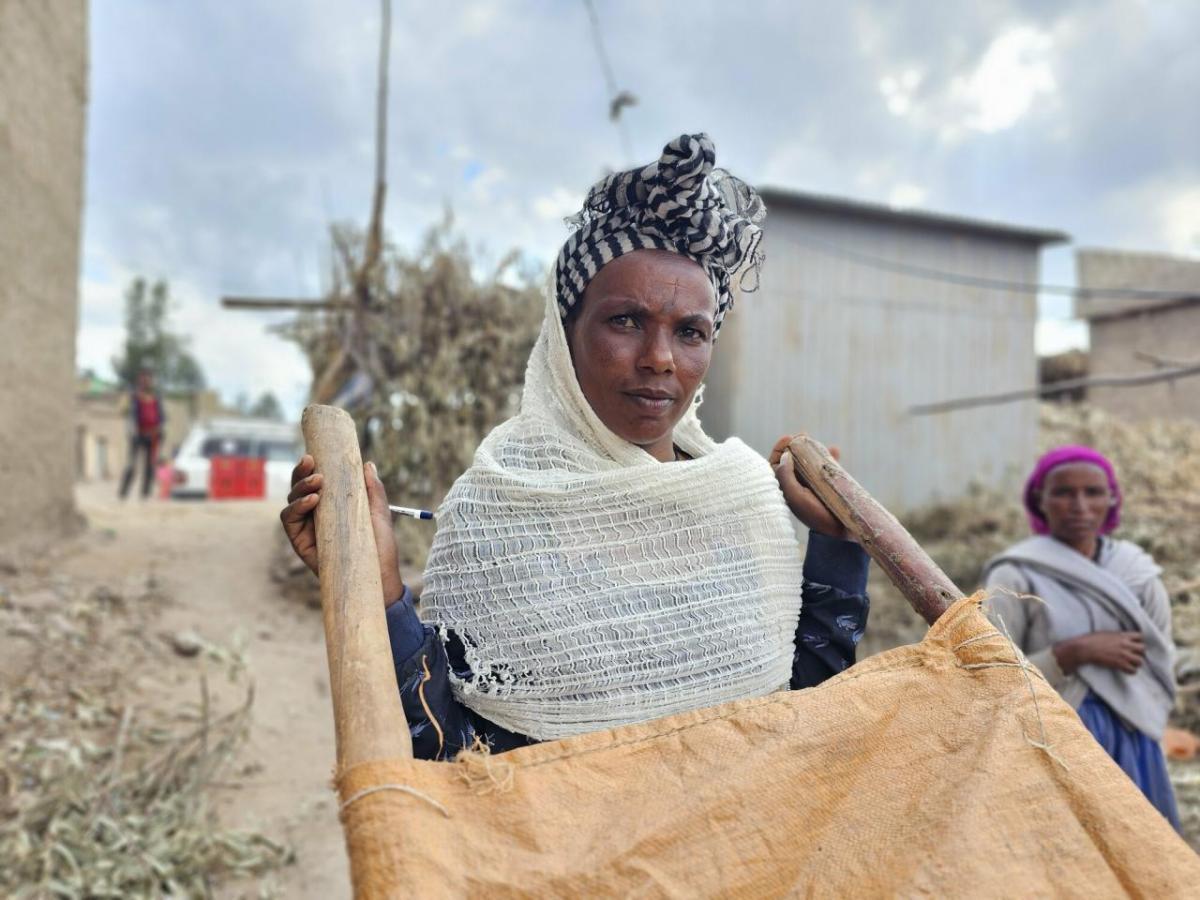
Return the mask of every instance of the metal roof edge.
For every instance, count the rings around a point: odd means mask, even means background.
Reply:
[[[914,208],[904,208],[866,201],[806,192],[767,185],[757,189],[768,206],[768,215],[773,202],[797,208],[847,214],[868,218],[893,221],[947,230],[967,231],[995,237],[1044,245],[1070,242],[1070,235],[1059,230],[1041,229]]]

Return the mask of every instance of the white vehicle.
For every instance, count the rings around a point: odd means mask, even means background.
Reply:
[[[243,418],[219,418],[197,422],[191,429],[179,449],[172,463],[171,497],[178,499],[204,499],[209,495],[211,459],[217,456],[245,457],[264,459],[266,499],[277,500],[285,499],[290,490],[291,471],[302,454],[298,426],[267,419]]]

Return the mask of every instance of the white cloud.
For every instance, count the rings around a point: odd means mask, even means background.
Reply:
[[[228,403],[241,392],[252,399],[267,391],[274,392],[289,414],[298,415],[306,398],[311,376],[307,360],[296,345],[268,332],[270,323],[288,319],[289,315],[273,315],[222,309],[217,297],[190,283],[173,282],[171,287],[174,309],[172,322],[175,329],[188,338],[190,350],[203,367],[209,386],[217,390]]]
[[[932,132],[946,145],[956,145],[973,134],[991,134],[1011,129],[1040,105],[1058,94],[1058,82],[1055,72],[1057,45],[1051,32],[1028,25],[1013,25],[1002,29],[977,55],[971,57],[961,37],[951,38],[941,59],[942,71],[931,71],[928,66],[909,63],[884,69],[875,86],[889,114],[919,129]],[[1065,134],[1059,119],[1058,135]]]
[[[1043,319],[1037,322],[1035,328],[1035,347],[1038,355],[1051,355],[1073,349],[1089,349],[1089,339],[1087,323],[1081,320]]]
[[[500,10],[496,4],[487,2],[473,2],[464,7],[459,14],[459,20],[460,26],[467,35],[478,37],[486,35],[494,26],[500,14]]]
[[[921,186],[910,183],[899,183],[892,188],[888,196],[888,203],[895,207],[913,207],[920,206],[924,201],[928,192]]]
[[[1158,211],[1159,227],[1162,240],[1173,252],[1200,257],[1200,182],[1189,187],[1181,187],[1165,197]]]
[[[794,4],[762,4],[738,21],[738,45],[754,53],[729,53],[729,31],[711,27],[722,7],[696,0],[696,15],[681,19],[671,6],[615,0],[600,12],[617,79],[641,99],[629,121],[637,161],[649,161],[669,136],[708,128],[718,144],[718,162],[753,182],[1060,227],[1086,242],[1195,253],[1197,190],[1195,116],[1189,117],[1200,66],[1187,41],[1200,27],[1200,3],[1148,9],[1127,0],[1061,5],[995,0],[982,4],[937,4],[934,16],[881,0],[809,8]],[[372,178],[377,0],[264,0],[246,5],[130,2],[92,5],[86,227],[79,359],[106,361],[117,341],[122,291],[132,273],[167,277],[179,290],[194,348],[212,378],[226,391],[293,390],[309,373],[293,349],[261,331],[270,317],[220,311],[221,293],[312,296],[328,267],[328,221],[366,222]],[[394,0],[388,181],[388,236],[407,247],[451,204],[460,233],[498,256],[515,244],[542,261],[552,259],[586,190],[620,155],[583,9],[579,4],[429,4]],[[203,46],[205,66],[179,65]]]
[[[761,168],[760,182],[767,185],[791,187],[823,193],[832,193],[851,190],[862,185],[862,172],[855,176],[851,167],[845,160],[839,160],[817,139],[804,133],[794,140],[781,141],[771,147]]]
[[[915,98],[923,79],[923,72],[917,67],[909,67],[896,74],[885,75],[879,82],[879,89],[884,98],[889,112],[894,116],[901,117],[905,116],[912,110]]]
[[[471,180],[470,188],[474,201],[482,203],[487,203],[493,200],[497,188],[502,186],[508,179],[508,174],[501,166],[490,166],[485,168]]]
[[[951,99],[961,105],[966,113],[965,122],[968,127],[986,133],[990,133],[1010,128],[1029,112],[1045,95],[1053,95],[1057,89],[1052,56],[1054,42],[1050,34],[1030,26],[1018,26],[1005,31],[991,42],[978,64],[970,74],[954,79],[950,87]]]
[[[1118,224],[1109,234],[1109,243],[1123,244],[1136,249],[1160,250],[1187,256],[1200,256],[1200,171],[1191,174],[1153,175],[1135,184],[1113,191],[1105,198],[1101,207],[1106,219]]]
[[[76,370],[81,371],[90,370],[99,376],[107,379],[112,377],[111,360],[118,355],[124,336],[124,326],[117,325],[87,324],[79,329],[76,342]]]
[[[268,315],[222,309],[216,292],[184,279],[169,279],[170,299],[169,328],[186,339],[187,347],[201,365],[208,382],[229,403],[241,392],[253,398],[266,391],[274,392],[288,413],[297,416],[306,398],[311,375],[305,358],[296,346],[267,331],[268,324],[286,319],[288,315]],[[84,273],[80,280],[80,324],[76,344],[77,370],[91,369],[102,377],[112,377],[111,359],[119,355],[125,338],[124,317],[124,294],[131,281],[142,273],[112,262],[100,266],[97,260],[108,256],[101,248],[92,248],[91,268],[104,270],[102,275]],[[154,273],[144,273],[153,280]]]
[[[578,193],[559,186],[548,193],[540,195],[533,200],[531,206],[536,216],[540,219],[560,223],[566,217],[579,210],[582,204],[582,200]]]

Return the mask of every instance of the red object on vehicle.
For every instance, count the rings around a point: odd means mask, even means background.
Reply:
[[[265,459],[259,458],[248,458],[243,460],[243,482],[244,496],[248,498],[262,499],[266,497]]]
[[[210,459],[209,499],[261,499],[265,497],[265,460],[259,458],[232,456],[215,456]]]

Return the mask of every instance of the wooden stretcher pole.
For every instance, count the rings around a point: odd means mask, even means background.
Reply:
[[[931,625],[955,602],[964,596],[897,520],[846,472],[821,444],[807,435],[801,434],[792,438],[789,448],[797,475],[822,501],[863,547],[926,622]]]
[[[396,683],[385,616],[377,550],[372,529],[356,431],[351,417],[339,408],[317,405],[306,407],[301,420],[306,446],[324,480],[315,517],[320,587],[335,725],[339,769],[372,760],[412,756],[411,742]]]

